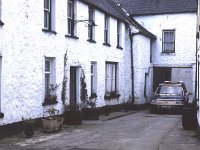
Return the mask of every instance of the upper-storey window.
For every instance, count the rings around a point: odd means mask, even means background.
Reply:
[[[104,22],[104,44],[106,45],[110,45],[110,39],[109,38],[110,34],[110,30],[109,26],[110,24],[109,20],[109,16],[105,15]]]
[[[117,48],[123,49],[122,48],[122,34],[121,23],[118,19],[117,22]]]
[[[43,31],[47,31],[56,33],[55,32],[55,0],[44,0],[44,26]]]
[[[91,7],[89,7],[88,12],[89,17],[88,32],[88,37],[89,41],[94,41],[95,40],[94,37],[94,32],[95,26],[93,25],[94,21],[94,9]]]
[[[74,24],[75,26],[74,21],[75,9],[74,0],[68,0],[68,2],[67,6],[68,4],[67,9],[67,15],[68,19],[67,17],[68,21],[67,19],[68,23],[68,32],[67,30],[68,34],[68,35],[73,36],[74,36]]]
[[[0,26],[4,25],[4,24],[1,19],[2,15],[1,17],[2,11],[2,4],[1,0],[0,1]]]
[[[175,30],[163,30],[163,42],[162,44],[163,50],[162,49],[163,53],[175,53]]]

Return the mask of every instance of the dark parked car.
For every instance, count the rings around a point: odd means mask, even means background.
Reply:
[[[188,104],[189,99],[189,95],[187,92],[187,90],[185,84],[181,81],[166,81],[163,83],[159,84],[159,85],[156,91],[153,95],[150,101],[151,109],[152,112],[156,112],[154,111],[159,108],[162,109],[170,109],[182,108],[187,102]]]

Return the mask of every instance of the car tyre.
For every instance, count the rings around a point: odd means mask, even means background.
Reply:
[[[197,128],[197,114],[196,110],[194,106],[184,106],[182,110],[182,125],[184,130],[193,130]]]

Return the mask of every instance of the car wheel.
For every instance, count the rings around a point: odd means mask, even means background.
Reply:
[[[197,125],[197,117],[196,113],[197,114],[196,110],[194,106],[184,106],[182,110],[182,125],[184,130],[192,130],[196,129]]]

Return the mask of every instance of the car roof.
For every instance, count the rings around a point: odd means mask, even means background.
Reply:
[[[183,85],[185,83],[182,81],[166,81],[160,84],[158,85]]]

